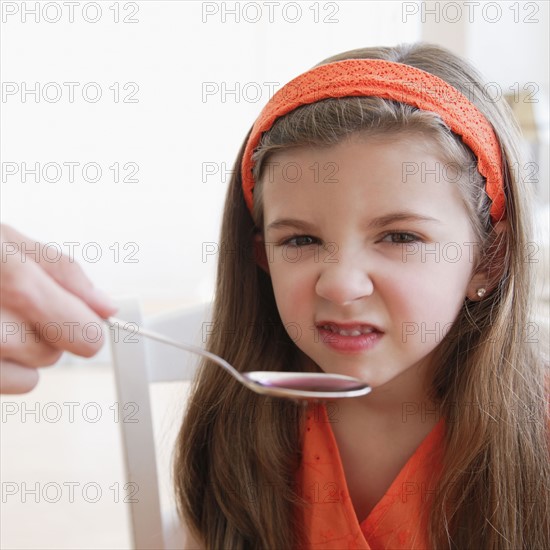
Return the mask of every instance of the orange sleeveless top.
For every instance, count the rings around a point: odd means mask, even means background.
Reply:
[[[421,512],[425,510],[431,494],[435,491],[438,476],[444,431],[443,418],[439,421],[410,458],[392,483],[387,492],[363,521],[358,520],[351,501],[336,441],[324,405],[311,405],[308,411],[304,436],[302,462],[298,475],[298,483],[309,506],[305,509],[303,517],[307,548],[329,550],[351,549],[362,550],[419,550],[428,548],[426,525]]]

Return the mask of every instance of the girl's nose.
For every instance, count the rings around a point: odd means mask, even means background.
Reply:
[[[337,263],[325,264],[316,284],[316,291],[317,295],[338,305],[345,305],[352,302],[371,295],[373,292],[373,283],[367,270],[362,266],[357,265],[353,260],[344,262],[340,256]]]

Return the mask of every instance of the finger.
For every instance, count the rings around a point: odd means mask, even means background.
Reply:
[[[86,302],[88,306],[102,318],[106,318],[117,311],[117,307],[107,295],[95,287],[74,259],[64,254],[60,256],[56,249],[53,254],[48,254],[48,247],[44,244],[33,240],[25,236],[10,226],[2,225],[1,229],[2,253],[2,264],[11,257],[22,256],[21,263],[36,263],[61,286]],[[53,261],[48,261],[49,257]]]
[[[15,255],[10,261],[10,269],[2,269],[1,278],[3,309],[13,312],[21,319],[40,326],[36,331],[42,338],[45,333],[45,327],[58,328],[61,334],[56,338],[50,338],[47,343],[56,348],[87,357],[92,356],[100,350],[104,340],[102,319],[88,305],[44,273],[42,269],[34,262],[26,262]]]
[[[0,393],[5,394],[20,394],[29,392],[38,384],[39,376],[37,369],[22,366],[11,362],[0,360]]]
[[[24,320],[9,311],[2,310],[0,316],[0,332],[2,344],[0,348],[0,360],[12,362],[25,367],[40,367],[53,365],[59,360],[63,353],[60,349],[52,346],[49,340],[57,340],[61,330],[57,325],[42,327],[37,323],[33,323]]]
[[[114,314],[118,309],[109,297],[102,291],[94,286],[88,278],[79,264],[73,261],[68,256],[64,255],[55,263],[47,263],[41,267],[61,286],[68,291],[82,299],[86,304],[102,318],[106,318]]]

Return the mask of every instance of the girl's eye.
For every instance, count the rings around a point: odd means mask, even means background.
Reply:
[[[418,236],[411,233],[403,232],[393,232],[388,234],[381,240],[384,241],[389,242],[393,244],[405,244],[422,240]]]
[[[299,247],[315,244],[316,240],[315,238],[307,235],[301,235],[299,236],[295,236],[287,240],[282,244]]]

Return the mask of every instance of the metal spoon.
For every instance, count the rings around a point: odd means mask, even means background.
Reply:
[[[223,368],[241,383],[254,392],[265,395],[295,399],[320,399],[356,397],[366,395],[371,391],[371,387],[355,378],[344,375],[321,373],[299,372],[264,371],[253,371],[241,373],[226,361],[220,357],[199,347],[192,345],[175,341],[153,331],[140,327],[135,323],[130,323],[110,316],[106,322],[112,326],[118,325],[122,329],[133,334],[138,334],[181,349],[204,356],[208,358]]]

